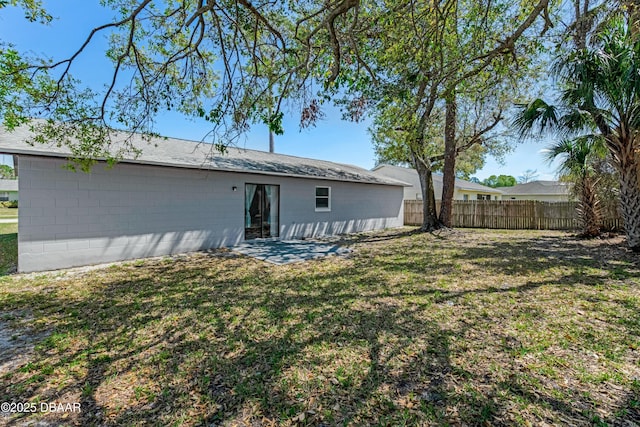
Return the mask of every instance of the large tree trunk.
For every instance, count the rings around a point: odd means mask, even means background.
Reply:
[[[638,166],[636,160],[624,163],[620,166],[620,193],[622,217],[623,217],[628,246],[635,252],[640,252],[640,192],[638,176]]]
[[[446,101],[445,132],[445,145],[443,175],[443,186],[441,207],[439,220],[445,227],[452,227],[452,219],[453,201],[455,185],[456,140],[457,108],[455,93],[451,92]]]
[[[424,162],[418,159],[414,159],[414,164],[419,176],[421,186],[423,205],[423,220],[421,228],[422,231],[431,231],[440,228],[440,224],[437,217],[436,205],[435,198],[431,166],[428,162]]]
[[[581,181],[578,185],[579,196],[580,198],[578,211],[582,225],[582,236],[591,238],[599,236],[601,231],[601,222],[600,205],[595,187],[596,181],[590,176],[587,175],[582,177]]]
[[[640,182],[639,177],[640,159],[636,149],[638,145],[632,136],[628,135],[624,138],[610,134],[607,138],[607,144],[612,156],[614,164],[618,170],[619,174],[620,190],[620,206],[626,234],[628,246],[635,252],[640,252]]]
[[[631,33],[634,36],[638,36],[640,33],[640,6],[638,0],[623,0],[622,4],[626,14],[628,16]]]
[[[588,33],[591,28],[592,19],[589,18],[590,4],[589,0],[574,0],[575,27],[573,36],[576,49],[581,50],[586,47]]]

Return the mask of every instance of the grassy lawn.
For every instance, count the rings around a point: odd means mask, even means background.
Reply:
[[[0,277],[16,270],[17,264],[17,240],[18,224],[14,223],[6,224],[0,223]]]
[[[82,402],[82,413],[19,415],[15,422],[43,420],[82,425],[546,425],[633,425],[626,422],[640,423],[640,259],[625,249],[620,238],[584,241],[559,232],[521,232],[461,230],[439,234],[414,234],[403,230],[357,237],[348,241],[354,251],[350,256],[279,267],[223,252],[135,262],[102,269],[42,275],[0,277],[0,324],[15,342],[21,356],[7,366],[0,363],[0,401],[33,402]]]
[[[7,207],[0,206],[0,219],[9,219],[18,218],[18,208],[5,208]]]

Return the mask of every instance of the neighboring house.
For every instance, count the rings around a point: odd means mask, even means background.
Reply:
[[[408,168],[384,164],[375,167],[373,170],[376,174],[410,184],[412,186],[404,188],[404,200],[422,200],[421,188],[418,174],[416,170]],[[460,179],[455,179],[454,200],[502,200],[502,193],[501,189],[497,189],[470,182]],[[436,200],[441,200],[443,183],[443,175],[433,173],[433,179],[435,195]]]
[[[10,179],[0,179],[0,201],[18,201],[18,180],[16,179],[8,180]]]
[[[533,181],[523,184],[518,184],[512,187],[505,187],[500,189],[504,192],[503,200],[531,200],[549,202],[565,202],[570,200],[570,187],[568,183],[557,181]]]
[[[236,245],[246,239],[263,238],[288,239],[357,232],[403,226],[403,184],[354,166],[230,147],[224,155],[214,150],[211,145],[169,138],[146,142],[138,135],[133,136],[134,144],[144,151],[136,158],[126,158],[109,170],[103,161],[95,165],[90,173],[72,172],[64,168],[68,152],[55,144],[31,146],[25,143],[31,133],[24,127],[8,133],[0,129],[0,152],[17,155],[20,172],[20,199],[18,242],[18,269],[23,272],[47,270]],[[114,139],[123,140],[126,136],[117,134]]]

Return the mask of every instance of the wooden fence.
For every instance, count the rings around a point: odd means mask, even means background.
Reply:
[[[503,201],[468,201],[454,200],[452,221],[454,227],[505,229],[568,230],[578,229],[580,225],[576,202]],[[404,206],[404,225],[420,225],[423,219],[422,206],[422,201],[416,200],[406,200]],[[603,220],[603,230],[623,230],[623,223],[616,206],[602,206]],[[438,213],[440,208],[440,201],[436,201]]]

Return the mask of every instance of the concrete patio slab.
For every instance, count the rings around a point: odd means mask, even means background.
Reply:
[[[332,255],[343,255],[349,253],[350,250],[335,244],[304,240],[287,240],[258,239],[247,241],[232,248],[232,251],[261,260],[278,265],[283,265],[291,263],[306,261]]]

